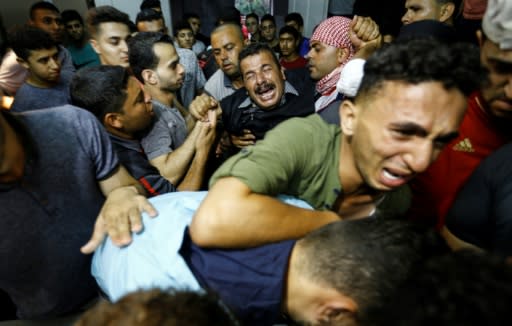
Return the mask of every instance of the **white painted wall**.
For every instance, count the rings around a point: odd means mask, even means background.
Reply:
[[[323,20],[327,18],[327,16],[329,1],[327,0],[289,0],[288,8],[288,12],[299,12],[303,16],[304,22],[304,30],[303,32],[304,36],[309,37],[311,36],[313,28],[317,25]]]
[[[130,1],[122,0],[95,0],[96,6],[109,5],[114,7],[128,14],[134,23],[137,15],[140,10],[140,5],[142,2],[142,0],[128,0]],[[166,24],[169,28],[169,32],[172,36],[172,25],[170,4],[169,1],[161,0],[162,11]],[[69,1],[67,0],[61,0],[64,1]],[[6,1],[2,0],[0,1]]]

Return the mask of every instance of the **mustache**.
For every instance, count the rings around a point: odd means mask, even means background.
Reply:
[[[260,94],[265,92],[276,88],[276,86],[275,84],[270,82],[265,81],[255,87],[255,93]]]

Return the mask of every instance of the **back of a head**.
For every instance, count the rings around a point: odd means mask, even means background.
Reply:
[[[422,38],[431,38],[441,42],[449,43],[453,43],[457,41],[457,35],[455,29],[451,26],[436,20],[420,20],[401,26],[399,33],[395,41],[404,41]]]
[[[143,0],[140,6],[140,10],[148,9],[161,8],[161,4],[160,0]]]
[[[45,9],[53,11],[58,13],[60,12],[57,7],[53,4],[49,2],[45,1],[40,1],[35,3],[30,7],[29,14],[30,19],[34,20],[34,13],[36,10]]]
[[[386,81],[402,82],[408,84],[417,84],[425,82],[439,82],[447,89],[458,89],[466,96],[478,88],[485,77],[484,72],[480,65],[479,53],[476,47],[466,43],[450,44],[441,43],[432,39],[420,39],[401,42],[395,42],[376,51],[367,61],[364,66],[364,75],[355,100],[363,100],[374,95]]]
[[[83,20],[80,14],[75,10],[64,10],[61,14],[62,22],[65,24],[74,20],[78,20],[81,24],[83,24]]]
[[[292,21],[297,22],[298,25],[302,27],[304,24],[303,18],[301,14],[297,12],[293,12],[286,15],[284,20],[285,24]]]
[[[409,279],[397,289],[396,293],[381,308],[374,311],[370,317],[371,321],[364,323],[371,326],[389,325],[406,326],[410,325],[425,326],[453,326],[508,325],[512,324],[512,315],[510,315],[510,301],[512,297],[512,266],[508,265],[502,258],[484,253],[469,251],[460,251],[433,258],[421,263],[412,271]]]
[[[36,50],[49,49],[59,46],[55,41],[51,36],[51,35],[41,29],[29,26],[23,26],[12,30],[9,34],[9,42],[11,47],[17,56],[26,61],[29,57],[32,51]]]
[[[70,92],[72,104],[92,112],[102,123],[105,115],[112,112],[120,112],[126,97],[126,91],[129,75],[127,70],[120,66],[100,65],[102,66],[88,67],[82,68],[76,72],[72,79],[70,87]]]
[[[104,302],[86,312],[74,326],[122,326],[179,326],[183,325],[192,326],[234,326],[239,324],[232,315],[219,301],[215,295],[188,291],[165,291],[154,289],[153,290],[139,291],[127,295],[115,303]]]
[[[97,34],[98,30],[98,26],[103,23],[111,22],[124,24],[130,28],[131,22],[129,16],[125,13],[111,6],[101,6],[95,7],[89,9],[87,13],[86,19],[89,32],[93,35]]]
[[[384,299],[408,276],[413,265],[425,258],[448,250],[447,246],[435,232],[427,232],[419,225],[403,221],[374,218],[367,218],[358,220],[335,222],[312,232],[297,242],[297,247],[302,256],[302,269],[305,276],[312,281],[335,289],[342,294],[349,296],[358,304],[357,316],[366,316],[368,308],[382,304]]]
[[[142,71],[146,69],[154,69],[158,65],[159,59],[156,55],[153,49],[154,44],[159,43],[165,43],[173,46],[172,38],[169,35],[158,32],[142,32],[138,33],[128,41],[130,66],[134,75],[139,81],[143,82]]]
[[[135,24],[137,24],[140,22],[144,22],[153,21],[161,19],[163,19],[162,13],[152,9],[146,9],[142,10],[137,14]]]

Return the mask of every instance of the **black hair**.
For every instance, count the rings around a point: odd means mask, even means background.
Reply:
[[[287,33],[287,34],[291,34],[294,38],[297,41],[301,40],[301,36],[299,31],[295,28],[291,26],[285,25],[280,29],[279,34],[280,35]]]
[[[377,51],[365,62],[364,73],[355,101],[374,95],[386,81],[400,81],[412,84],[418,84],[424,82],[441,82],[445,89],[458,89],[466,96],[478,88],[486,76],[480,64],[479,51],[475,46],[463,43],[451,44],[444,44],[432,39],[419,39],[406,42],[395,42]]]
[[[140,10],[156,8],[156,7],[161,8],[161,4],[160,0],[145,0],[141,3],[140,8]]]
[[[255,18],[258,23],[259,23],[259,17],[256,13],[252,12],[247,15],[246,16],[246,21],[249,18]]]
[[[305,26],[304,25],[304,23],[303,18],[301,14],[297,12],[293,12],[288,14],[285,16],[284,22],[287,23],[291,21],[295,21],[301,27]]]
[[[49,33],[38,28],[30,26],[23,26],[12,30],[9,34],[9,42],[14,53],[20,58],[27,61],[30,56],[32,51],[36,50],[56,48],[58,49],[58,45]]]
[[[87,110],[94,114],[102,123],[106,114],[121,112],[125,100],[127,96],[127,88],[129,76],[129,72],[124,68],[120,66],[101,65],[92,67],[85,67],[77,71],[72,79],[70,87],[70,92],[72,104]]]
[[[183,15],[183,20],[189,21],[187,20],[191,18],[200,19],[200,16],[197,14],[192,12],[188,12]]]
[[[229,23],[236,24],[240,26],[241,26],[240,17],[240,12],[236,7],[232,6],[226,6],[222,8],[221,8],[220,12],[221,12],[220,16],[216,19],[215,26],[219,26],[223,24]]]
[[[111,6],[100,6],[89,9],[86,19],[88,27],[89,32],[93,35],[97,34],[98,30],[98,26],[103,23],[107,23],[112,22],[125,24],[130,30],[133,23],[130,20],[129,16],[125,13]]]
[[[267,21],[268,20],[272,21],[275,26],[276,24],[275,19],[273,15],[269,14],[264,14],[266,15],[263,15],[260,21],[260,23],[263,23],[263,21]]]
[[[152,21],[162,19],[163,21],[163,17],[162,13],[157,11],[153,9],[143,9],[137,14],[135,24],[137,24],[140,22]]]
[[[271,54],[274,62],[276,63],[279,68],[280,66],[279,60],[277,57],[274,51],[265,43],[255,42],[257,43],[252,43],[250,44],[240,51],[239,56],[239,62],[248,57],[254,55],[259,54],[262,52],[267,52]]]
[[[174,35],[177,36],[179,31],[184,29],[188,29],[192,31],[193,31],[192,27],[191,26],[188,22],[189,21],[182,20],[180,21],[178,21],[173,27]]]
[[[60,13],[60,12],[57,7],[53,4],[49,2],[44,1],[40,1],[35,3],[30,7],[29,14],[30,19],[32,20],[36,17],[34,17],[34,12],[37,10],[41,9],[45,9],[50,10],[55,12]]]
[[[78,20],[83,26],[83,19],[79,13],[75,10],[64,10],[61,14],[62,22],[65,24],[71,21],[76,20]]]
[[[136,78],[143,83],[142,71],[145,69],[153,69],[158,65],[159,59],[155,53],[153,48],[156,43],[165,43],[173,45],[172,39],[169,35],[158,32],[141,32],[138,33],[128,41],[130,66],[133,73]]]

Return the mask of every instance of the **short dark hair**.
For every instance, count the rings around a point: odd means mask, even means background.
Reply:
[[[287,23],[291,21],[297,22],[298,25],[302,27],[304,26],[304,23],[303,18],[301,14],[297,12],[293,12],[288,14],[285,16],[284,22]]]
[[[137,24],[140,22],[152,21],[157,20],[163,19],[163,17],[162,13],[157,11],[153,9],[143,9],[137,14],[135,24]]]
[[[34,12],[37,10],[41,9],[45,9],[50,10],[55,12],[60,13],[60,12],[57,7],[53,4],[49,2],[44,1],[40,1],[35,3],[30,7],[29,14],[30,19],[32,20],[36,17],[34,17]]]
[[[195,13],[191,12],[188,12],[183,15],[183,20],[188,21],[188,19],[193,18],[197,19],[201,19],[199,15]]]
[[[249,18],[255,18],[259,23],[259,17],[256,13],[252,12],[247,15],[246,16],[246,21]]]
[[[193,30],[190,24],[185,20],[180,20],[182,21],[178,21],[173,27],[175,37],[176,36],[177,36],[179,31],[181,30],[188,29],[192,31],[194,31]]]
[[[130,76],[128,70],[120,66],[101,65],[92,67],[85,67],[77,71],[72,79],[70,87],[70,92],[72,104],[92,112],[103,124],[105,115],[109,113],[120,113],[127,96],[127,90],[128,80]]]
[[[96,35],[98,32],[98,26],[103,23],[107,23],[112,22],[125,24],[129,29],[132,23],[130,20],[129,16],[125,13],[111,6],[100,6],[98,7],[94,7],[89,9],[86,19],[89,31],[92,35]]]
[[[57,43],[53,39],[50,34],[38,28],[30,26],[22,26],[11,31],[9,35],[9,42],[14,53],[20,58],[27,61],[30,56],[32,51],[36,50],[56,48],[59,49]]]
[[[76,20],[78,20],[83,26],[83,19],[79,13],[75,10],[64,10],[61,14],[62,22],[65,24],[71,21]]]
[[[132,72],[137,79],[143,83],[144,81],[141,73],[145,69],[154,69],[158,64],[159,60],[153,48],[156,43],[165,43],[173,45],[172,39],[169,35],[158,32],[142,32],[138,33],[128,41],[129,53],[129,61]]]
[[[155,8],[156,7],[161,8],[161,5],[160,0],[144,0],[141,4],[140,6],[140,10]]]
[[[426,258],[449,250],[444,242],[436,232],[432,231],[428,232],[421,226],[416,223],[391,219],[375,218],[365,218],[357,220],[335,222],[313,231],[297,242],[296,247],[301,258],[297,260],[296,268],[305,277],[313,282],[336,289],[340,293],[352,298],[358,305],[356,319],[366,315],[369,309],[380,304],[409,276],[409,272],[415,264]]]
[[[263,21],[267,21],[268,20],[272,21],[275,26],[276,24],[275,19],[273,15],[269,14],[264,14],[266,15],[263,15],[260,21],[260,23],[263,23]]]
[[[280,29],[279,34],[280,35],[287,33],[292,35],[296,41],[299,40],[301,40],[301,36],[299,31],[293,27],[291,26],[285,25]]]
[[[215,23],[215,26],[219,26],[228,23],[236,24],[240,26],[241,26],[240,17],[240,12],[236,7],[232,6],[225,6],[220,9],[221,14],[220,15],[217,19]]]
[[[417,39],[408,41],[396,42],[380,49],[367,60],[364,66],[364,74],[355,101],[374,95],[383,85],[387,81],[401,81],[412,84],[417,84],[425,82],[441,82],[445,89],[459,89],[466,97],[475,90],[479,88],[481,81],[486,79],[485,74],[480,64],[479,51],[475,46],[466,43],[450,44],[444,44],[432,39]]]
[[[167,325],[222,326],[232,326],[239,325],[234,316],[213,293],[204,293],[186,290],[168,290],[152,289],[150,290],[141,290],[128,294],[115,303],[104,301],[92,308],[83,315],[75,325],[80,326],[98,325],[127,326],[144,325],[151,326]]]
[[[266,43],[256,42],[257,43],[252,43],[250,44],[240,51],[239,56],[239,63],[246,58],[254,55],[259,54],[262,52],[267,52],[271,54],[274,62],[276,63],[279,68],[280,66],[279,60],[277,57],[275,53]]]
[[[445,326],[496,325],[510,325],[512,321],[510,313],[510,299],[512,295],[512,266],[506,263],[503,258],[492,254],[466,250],[462,250],[433,258],[421,263],[412,270],[410,276],[387,301],[385,305],[373,311],[369,317],[371,321],[366,321],[365,325],[395,325],[399,326],[414,325],[422,326],[433,325]]]

